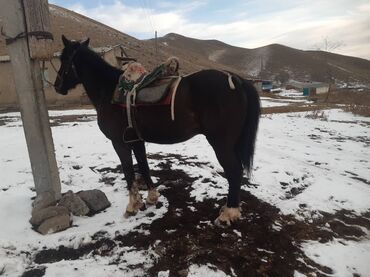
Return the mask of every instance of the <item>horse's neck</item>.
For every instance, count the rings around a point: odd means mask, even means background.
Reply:
[[[88,96],[95,107],[97,109],[103,105],[110,105],[114,89],[117,83],[120,74],[119,70],[102,61],[95,60],[101,58],[86,52],[81,54],[79,61],[80,78]]]

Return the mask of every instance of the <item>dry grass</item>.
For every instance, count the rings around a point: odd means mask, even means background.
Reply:
[[[316,96],[316,102],[322,105],[327,105],[332,107],[336,105],[341,105],[340,108],[347,112],[350,112],[354,114],[369,117],[370,115],[370,90],[365,91],[361,91],[345,89],[342,89],[331,92],[327,100],[325,95]],[[345,105],[345,107],[342,106]]]
[[[360,91],[344,89],[342,89],[331,92],[326,102],[330,104],[343,104],[356,105],[369,106],[370,108],[370,91]],[[321,95],[317,96],[314,97],[317,97],[318,102],[325,102],[326,99],[326,95]]]
[[[367,117],[370,117],[370,106],[361,105],[351,104],[353,105],[349,105],[343,108],[344,111],[354,113],[352,114],[359,115]]]
[[[279,113],[301,112],[313,111],[320,110],[330,109],[337,106],[333,105],[313,104],[308,105],[303,103],[294,103],[296,104],[292,104],[285,106],[268,107],[262,108],[262,114]]]
[[[328,120],[327,116],[324,111],[325,110],[319,109],[318,108],[316,109],[311,112],[306,114],[305,117],[306,118],[313,119],[317,119],[326,121]]]

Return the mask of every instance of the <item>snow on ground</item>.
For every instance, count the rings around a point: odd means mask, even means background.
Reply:
[[[334,276],[342,277],[349,276],[356,276],[355,274],[362,274],[362,276],[367,276],[370,272],[370,263],[364,261],[369,258],[370,248],[370,240],[358,242],[352,241],[346,241],[334,239],[333,241],[323,244],[315,242],[308,242],[302,246],[305,249],[306,255],[318,263],[328,266],[334,270]]]
[[[287,97],[300,98],[304,97],[302,92],[298,91],[294,89],[290,89],[278,88],[277,89],[273,89],[272,92],[277,91],[279,91],[278,95],[280,96]]]
[[[264,107],[274,107],[283,106],[287,106],[291,103],[286,102],[272,101],[271,98],[267,98],[267,96],[265,99],[261,98],[261,106]]]
[[[313,102],[308,100],[305,98],[293,98],[288,99],[284,98],[275,98],[265,97],[261,97],[261,103],[262,107],[271,107],[288,106],[292,104],[312,104]]]
[[[298,205],[303,204],[311,211],[316,210],[331,212],[342,209],[352,209],[359,213],[367,211],[370,207],[370,191],[368,181],[370,177],[369,150],[369,118],[358,117],[336,110],[324,111],[329,120],[310,119],[311,112],[277,115],[279,114],[269,115],[263,118],[257,142],[257,151],[255,163],[254,182],[261,184],[251,192],[262,199],[279,207],[284,214],[302,212]],[[291,190],[298,195],[292,197]],[[365,181],[359,181],[362,177]]]
[[[60,116],[80,115],[83,119],[56,124],[52,129],[63,192],[97,188],[103,190],[113,205],[104,212],[91,217],[74,217],[73,221],[76,226],[60,233],[44,236],[33,231],[29,222],[32,198],[34,196],[32,176],[19,113],[0,114],[0,144],[1,148],[0,165],[0,223],[0,273],[3,268],[7,276],[19,276],[30,263],[30,257],[27,253],[47,247],[52,248],[62,244],[66,246],[77,247],[91,241],[94,234],[99,231],[106,231],[108,235],[124,234],[142,224],[148,224],[167,213],[168,204],[165,197],[161,196],[162,208],[150,208],[133,218],[125,219],[122,215],[128,200],[128,194],[123,180],[116,180],[113,186],[104,185],[101,172],[105,168],[116,168],[118,160],[109,141],[98,129],[93,110],[50,111],[51,122],[56,122]],[[262,117],[258,137],[252,185],[242,187],[257,197],[279,208],[282,215],[290,214],[300,220],[309,222],[321,217],[323,212],[333,214],[344,209],[358,215],[370,211],[369,118],[358,117],[340,110],[328,110],[318,118],[311,112],[266,115]],[[193,183],[191,194],[198,201],[208,198],[221,198],[227,191],[227,183],[219,174],[222,170],[213,151],[203,136],[197,136],[186,142],[174,145],[147,144],[148,153],[177,154],[190,157],[190,162],[211,163],[212,167],[206,166],[190,167],[186,164],[173,165],[172,169],[181,169],[191,176],[203,176]],[[337,276],[350,276],[354,273],[366,276],[370,271],[367,258],[370,254],[370,241],[369,230],[362,228],[368,238],[362,241],[350,241],[336,240],[325,243],[309,241],[302,245],[303,252],[317,263],[332,268]],[[121,270],[110,262],[116,257],[103,257],[93,260],[88,256],[80,260],[56,262],[47,266],[45,276],[115,276],[124,269],[126,276],[145,276],[145,267],[150,266],[156,254],[150,250],[146,251],[121,249]],[[211,265],[192,265],[189,269],[189,276],[228,276],[221,272],[215,271]],[[211,187],[201,180],[209,178],[216,181],[217,186]],[[144,269],[128,270],[139,261],[144,265]],[[158,161],[150,160],[151,167],[155,169]],[[159,276],[167,276],[168,272],[161,272]],[[154,217],[147,217],[147,213],[153,213]],[[109,178],[111,173],[106,173],[105,177]]]

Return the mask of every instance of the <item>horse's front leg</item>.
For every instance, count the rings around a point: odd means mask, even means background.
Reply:
[[[138,165],[140,175],[141,174],[148,189],[148,195],[146,200],[147,204],[151,205],[155,205],[156,204],[158,200],[159,194],[156,188],[153,184],[153,182],[150,175],[150,172],[147,159],[145,146],[144,142],[140,141],[133,144],[133,149]]]
[[[119,157],[125,177],[127,183],[127,187],[129,191],[129,202],[126,208],[125,217],[130,217],[128,216],[136,215],[139,210],[145,204],[143,204],[141,196],[139,192],[138,186],[135,180],[135,176],[134,172],[131,147],[122,141],[113,141],[112,143],[115,150]]]

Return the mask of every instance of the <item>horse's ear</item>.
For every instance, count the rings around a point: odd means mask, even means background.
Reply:
[[[81,43],[82,46],[88,47],[90,39],[88,38],[83,41]]]
[[[69,45],[70,43],[70,42],[63,34],[62,37],[62,41],[65,47]]]

